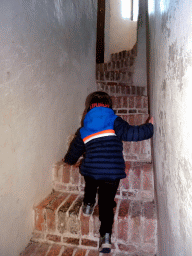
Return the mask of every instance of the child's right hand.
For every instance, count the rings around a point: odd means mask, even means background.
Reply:
[[[149,120],[149,123],[153,124],[153,118],[152,116]]]

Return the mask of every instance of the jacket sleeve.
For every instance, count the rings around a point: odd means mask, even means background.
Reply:
[[[152,137],[153,135],[153,124],[149,123],[137,126],[134,126],[130,125],[120,117],[115,118],[114,127],[115,132],[119,139],[120,139],[123,141],[140,141],[148,139]]]
[[[75,137],[71,143],[68,151],[64,158],[64,162],[71,165],[75,164],[79,158],[85,151],[85,146],[80,134],[80,131],[78,130]]]

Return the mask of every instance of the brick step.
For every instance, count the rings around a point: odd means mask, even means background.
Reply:
[[[77,248],[73,246],[65,246],[58,244],[41,243],[37,242],[30,242],[26,248],[20,255],[21,256],[96,256],[98,255],[99,256],[99,253],[95,250],[88,250],[80,248]]]
[[[114,82],[97,81],[97,90],[105,91],[107,93],[111,96],[113,95],[116,96],[143,96],[145,91],[145,87],[139,86],[135,86],[128,84],[130,83],[122,82],[118,82],[112,81]]]
[[[150,201],[154,200],[154,180],[152,164],[148,163],[136,162],[126,162],[126,178],[121,180],[117,193],[116,197],[119,199],[138,200],[145,200]],[[79,163],[72,166],[66,165],[62,162],[57,162],[53,167],[52,173],[53,175],[53,189],[57,191],[64,192],[73,192],[83,194],[85,183],[84,185],[84,180],[83,176],[79,173]]]
[[[97,83],[98,82],[122,82],[127,83],[127,85],[131,86],[133,85],[133,81],[132,79],[134,70],[134,66],[133,66],[128,69],[126,68],[118,70],[110,71],[97,71],[96,76]]]
[[[121,70],[126,69],[133,66],[135,58],[137,55],[137,49],[135,45],[132,50],[128,51],[122,51],[118,53],[112,54],[111,53],[111,58],[109,62],[105,63],[101,63],[96,65],[96,71],[100,72],[111,71]]]
[[[144,96],[120,96],[112,95],[111,97],[113,105],[113,108],[117,115],[131,115],[129,116],[135,115],[139,115],[143,117],[139,120],[136,120],[136,119],[130,124],[135,125],[141,124],[147,120],[148,116],[148,97]]]
[[[100,223],[98,215],[98,206],[97,204],[91,217],[85,217],[82,213],[82,207],[83,196],[78,193],[72,193],[53,191],[47,198],[34,208],[35,223],[35,227],[31,241],[45,243],[55,243],[64,246],[73,246],[79,249],[94,250],[98,250],[99,234],[99,229]],[[156,238],[157,226],[156,211],[154,201],[121,199],[116,198],[117,205],[115,209],[115,213],[112,240],[112,251],[118,255],[123,255],[120,253],[126,253],[130,255],[147,255],[156,253]]]
[[[20,255],[21,256],[68,256],[100,256],[105,255],[100,253],[99,254],[98,250],[91,250],[82,248],[78,248],[74,246],[65,246],[58,244],[41,243],[37,242],[30,242],[26,248]],[[154,254],[148,254],[150,253],[144,254],[136,254],[118,253],[119,252],[116,253],[114,252],[106,255],[111,256],[125,256],[129,255],[140,256],[154,256]]]

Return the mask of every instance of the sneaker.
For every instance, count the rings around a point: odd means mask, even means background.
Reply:
[[[89,216],[93,213],[94,207],[94,205],[89,203],[87,204],[83,203],[83,205],[82,209],[83,213],[85,216]]]
[[[111,234],[109,233],[105,233],[105,235],[101,237],[100,236],[99,245],[99,251],[103,253],[110,253],[111,251]]]

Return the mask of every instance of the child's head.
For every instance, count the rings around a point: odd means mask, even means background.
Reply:
[[[88,110],[89,110],[95,107],[107,107],[112,108],[112,100],[110,96],[106,93],[102,91],[97,91],[92,93],[91,93],[88,98],[87,100],[88,100],[87,104]]]

